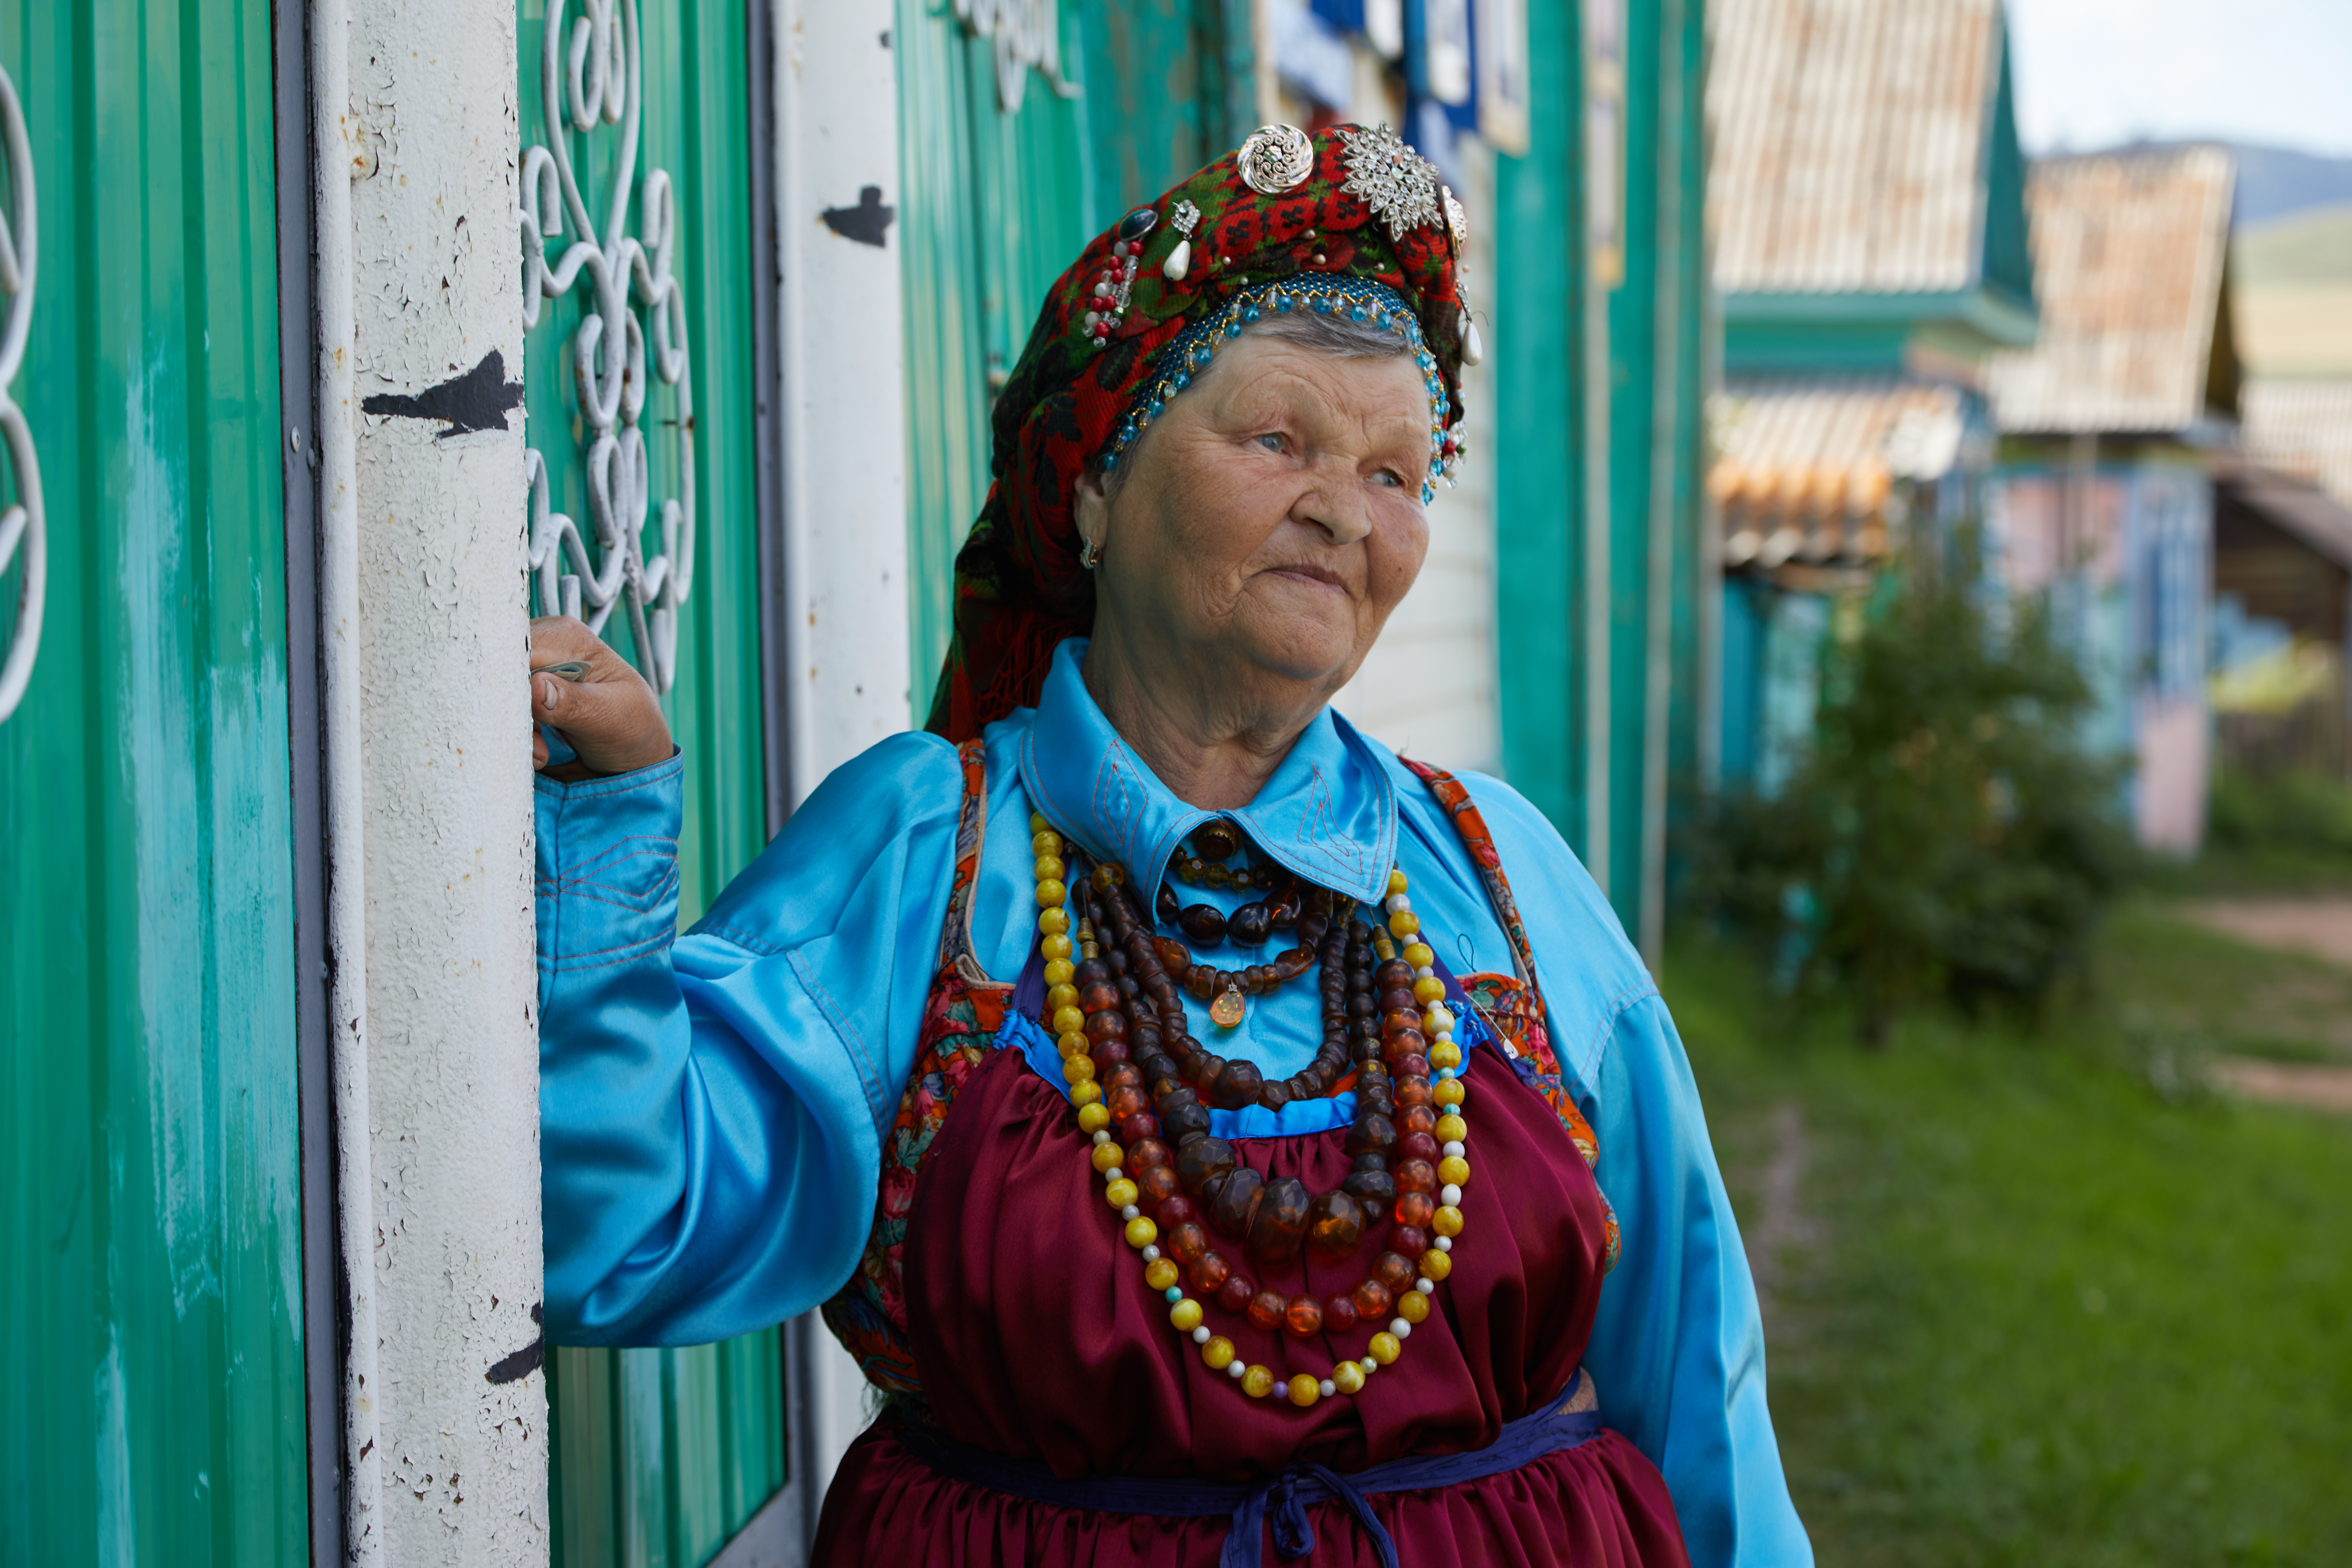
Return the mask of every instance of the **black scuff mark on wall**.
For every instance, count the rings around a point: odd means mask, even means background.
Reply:
[[[485,430],[509,430],[507,412],[522,404],[525,391],[520,382],[507,381],[502,353],[493,348],[473,370],[417,394],[380,393],[368,397],[362,405],[365,413],[441,421],[446,427],[435,434],[436,441]]]
[[[487,1370],[486,1380],[494,1385],[518,1381],[541,1367],[545,1359],[545,1337],[543,1333],[528,1345],[499,1360]],[[530,1310],[530,1316],[535,1324],[543,1322],[541,1304],[535,1304]]]
[[[824,223],[836,233],[850,240],[879,248],[885,247],[887,230],[895,216],[895,208],[882,204],[882,189],[876,184],[861,187],[856,206],[827,208],[821,214]]]

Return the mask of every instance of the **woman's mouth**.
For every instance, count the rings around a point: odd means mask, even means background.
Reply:
[[[1299,580],[1345,594],[1349,592],[1348,586],[1340,575],[1329,568],[1313,562],[1299,562],[1266,569],[1269,574]]]

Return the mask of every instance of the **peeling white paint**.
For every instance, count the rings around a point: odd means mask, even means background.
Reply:
[[[825,210],[859,206],[866,187],[878,187],[882,205],[899,207],[896,59],[887,40],[896,19],[890,0],[774,0],[776,174],[784,523],[785,656],[793,801],[804,798],[837,765],[908,726],[910,717],[900,222],[893,218],[879,247],[845,237],[822,221]],[[910,696],[915,708],[929,704],[929,685]]]
[[[373,1294],[375,1377],[355,1404],[375,1421],[381,1498],[354,1537],[353,1556],[405,1564],[541,1563],[548,1559],[544,1375],[491,1384],[488,1368],[538,1341],[541,1276],[530,756],[524,703],[525,617],[520,562],[524,499],[522,423],[449,436],[432,420],[352,413],[352,402],[382,391],[420,395],[500,352],[511,378],[521,364],[516,170],[518,59],[512,9],[418,0],[350,0],[348,127],[340,129],[348,194],[350,381],[331,414],[353,422],[350,502],[356,528],[356,670],[365,900],[364,1118],[371,1132],[365,1228],[373,1256],[348,1259]]]

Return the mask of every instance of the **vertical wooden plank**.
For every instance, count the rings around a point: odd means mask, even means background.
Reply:
[[[1496,157],[1496,277],[1494,308],[1497,557],[1509,567],[1497,574],[1497,628],[1505,772],[1513,785],[1552,821],[1572,846],[1584,850],[1584,732],[1579,651],[1582,645],[1584,476],[1581,301],[1584,294],[1581,97],[1573,0],[1530,0],[1528,16],[1530,78],[1549,88],[1532,96],[1528,154]]]
[[[1663,886],[1670,915],[1682,885],[1688,850],[1686,838],[1715,760],[1707,728],[1719,721],[1719,697],[1709,689],[1720,666],[1721,575],[1704,489],[1711,458],[1704,411],[1718,372],[1719,330],[1709,305],[1711,260],[1704,227],[1708,151],[1704,99],[1706,77],[1706,0],[1681,0],[1682,152],[1674,176],[1682,183],[1680,288],[1673,308],[1681,314],[1680,355],[1675,367],[1675,476],[1670,694],[1665,786],[1667,858]]]
[[[970,78],[961,63],[966,47],[951,14],[936,16],[930,0],[899,0],[894,39],[899,70],[902,271],[906,326],[910,658],[913,717],[921,722],[947,643],[953,555],[985,495],[988,456],[986,370],[980,290],[974,287],[971,226],[982,220],[969,194],[974,182]]]
[[[217,0],[114,0],[63,6],[0,2],[0,56],[24,101],[40,209],[39,281],[20,382],[47,497],[51,560],[43,650],[24,705],[0,732],[0,1036],[12,1045],[0,1062],[0,1338],[42,1351],[0,1387],[0,1561],[293,1564],[307,1555],[284,564],[279,469],[274,157],[268,16]]]

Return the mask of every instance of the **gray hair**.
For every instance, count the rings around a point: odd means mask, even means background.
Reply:
[[[1401,332],[1339,311],[1323,312],[1305,308],[1286,312],[1265,312],[1244,328],[1241,337],[1269,337],[1311,351],[1344,360],[1376,360],[1412,355],[1415,347]],[[1103,476],[1106,493],[1114,496],[1133,466],[1132,456],[1150,435],[1148,426],[1129,444],[1126,456],[1117,466],[1106,469],[1099,455],[1091,465]],[[1191,386],[1195,388],[1213,373],[1224,358],[1221,354],[1192,374]]]

